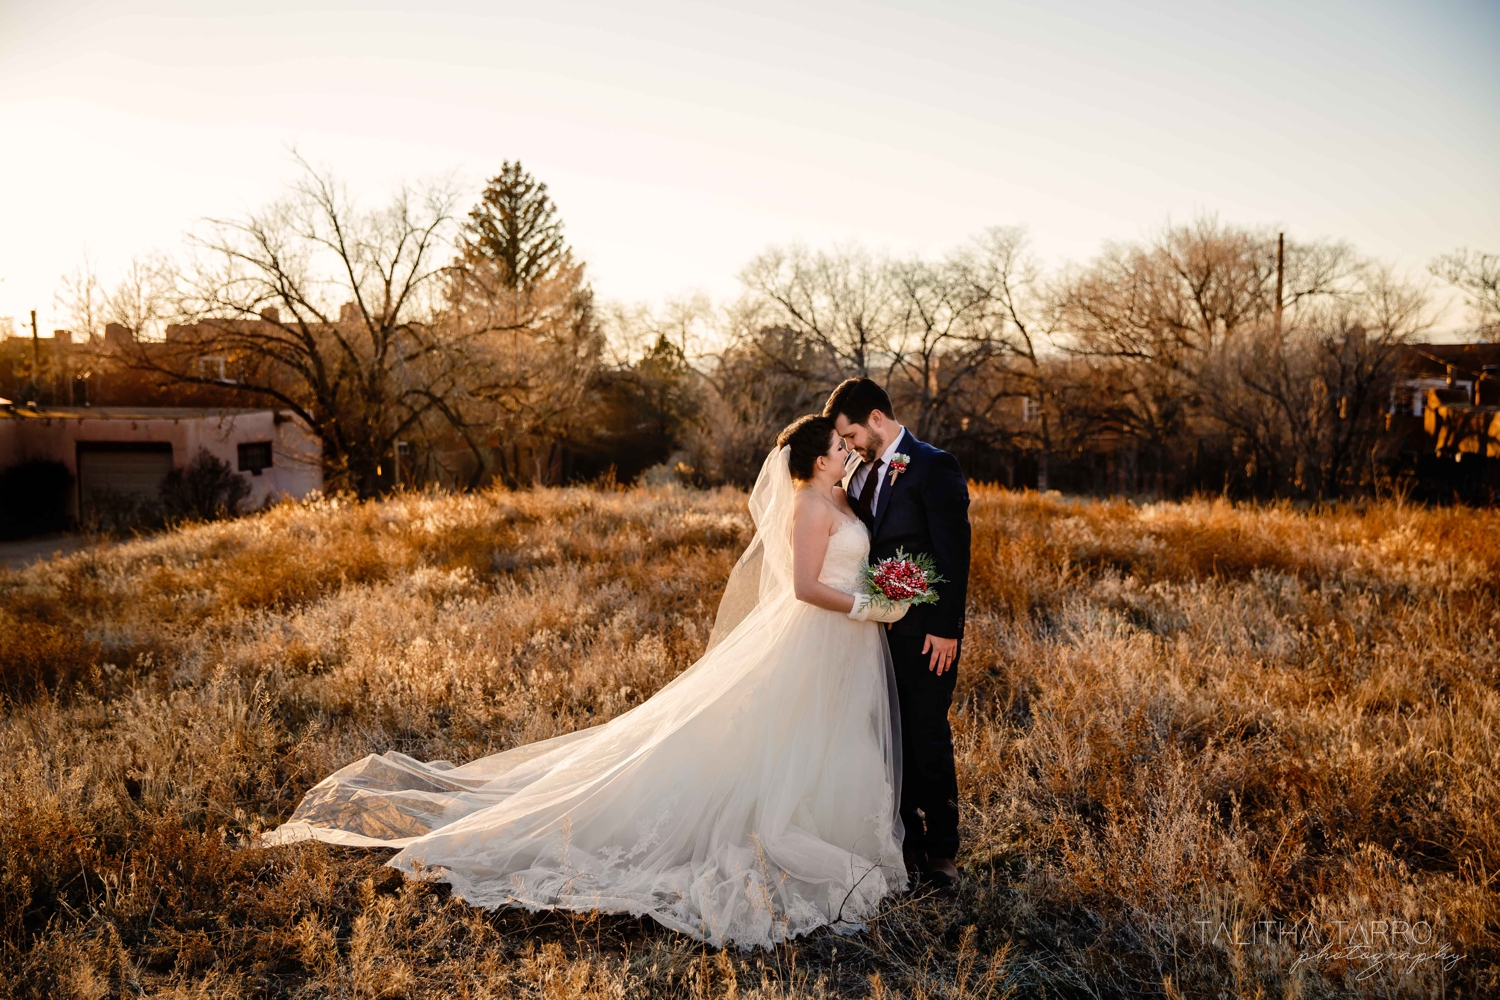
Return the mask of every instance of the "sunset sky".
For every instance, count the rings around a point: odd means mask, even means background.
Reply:
[[[1431,256],[1464,245],[1500,252],[1500,2],[1033,3],[503,3],[168,3],[5,0],[0,6],[0,226],[0,318],[38,310],[44,334],[65,321],[53,311],[58,278],[91,253],[107,281],[142,251],[174,249],[199,217],[240,213],[270,200],[295,173],[291,147],[375,201],[399,181],[449,175],[472,191],[507,158],[518,158],[548,185],[603,297],[651,301],[697,289],[732,296],[741,265],[769,243],[859,241],[898,253],[939,251],[994,223],[1027,223],[1045,260],[1086,259],[1107,239],[1131,239],[1204,210],[1238,223],[1283,225],[1291,237],[1337,236],[1418,275]]]

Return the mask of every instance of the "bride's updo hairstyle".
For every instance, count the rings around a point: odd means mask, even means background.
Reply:
[[[805,482],[813,478],[816,459],[826,454],[829,449],[835,430],[835,423],[833,418],[811,414],[799,418],[783,430],[776,439],[778,447],[785,446],[790,449],[789,464],[791,476],[799,482]]]

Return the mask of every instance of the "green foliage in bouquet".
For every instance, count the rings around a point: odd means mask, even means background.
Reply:
[[[913,556],[898,548],[896,555],[865,566],[863,578],[874,603],[889,605],[904,603],[915,605],[936,603],[939,598],[935,586],[948,581],[937,572],[933,556],[924,553]]]

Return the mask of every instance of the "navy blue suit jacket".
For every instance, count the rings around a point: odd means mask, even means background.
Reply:
[[[910,457],[908,468],[893,479],[889,467],[883,470],[884,480],[873,518],[860,513],[871,533],[870,562],[894,556],[898,548],[910,555],[926,553],[933,557],[938,573],[949,581],[936,587],[940,599],[934,604],[916,606],[890,628],[894,633],[919,636],[929,634],[944,638],[961,638],[964,630],[970,552],[971,530],[968,515],[969,498],[966,479],[955,456],[916,439],[908,429],[895,450]],[[859,465],[855,465],[844,482],[850,483]]]

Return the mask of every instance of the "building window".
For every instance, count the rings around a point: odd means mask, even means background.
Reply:
[[[233,368],[225,356],[205,356],[197,359],[198,377],[219,382],[225,384],[238,384],[238,380],[233,377]]]
[[[1035,420],[1039,416],[1040,410],[1040,401],[1034,397],[1027,396],[1022,398],[1022,419],[1023,423],[1029,423]]]
[[[263,469],[269,468],[273,465],[272,446],[271,442],[252,442],[238,444],[238,470],[242,472],[249,471],[252,475],[259,476]]]

